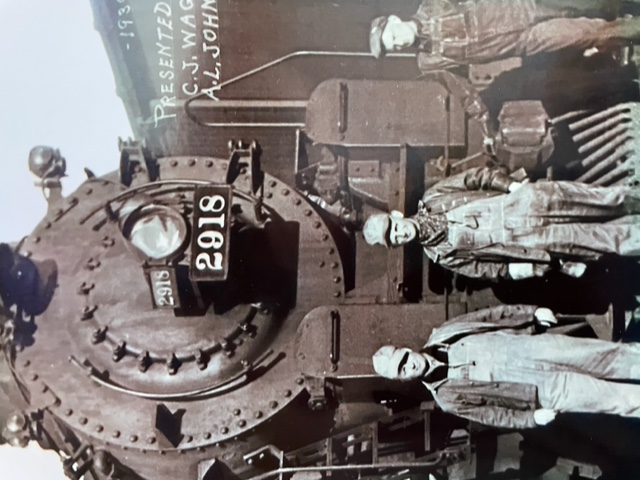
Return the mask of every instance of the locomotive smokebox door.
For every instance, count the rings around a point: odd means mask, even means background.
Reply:
[[[306,134],[317,143],[351,146],[396,146],[407,144],[418,147],[443,146],[465,146],[465,113],[458,101],[451,97],[445,88],[436,82],[424,81],[383,81],[330,79],[320,84],[313,92],[307,105],[306,122]]]
[[[197,281],[221,281],[226,280],[228,273],[229,257],[229,239],[231,204],[231,187],[208,185],[196,187],[194,198],[194,211],[193,215],[190,278]]]

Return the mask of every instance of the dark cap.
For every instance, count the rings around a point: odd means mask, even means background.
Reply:
[[[371,23],[370,36],[369,40],[370,44],[370,48],[372,55],[376,58],[381,58],[386,52],[384,45],[382,41],[382,36],[388,22],[388,16],[381,16],[374,19]]]

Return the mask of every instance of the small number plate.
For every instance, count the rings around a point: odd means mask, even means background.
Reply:
[[[170,267],[149,267],[146,271],[152,294],[154,308],[169,308],[174,309],[180,307],[179,291],[174,268]]]
[[[207,186],[197,186],[194,196],[191,254],[190,279],[197,281],[219,281],[226,280],[228,273],[229,237],[231,202],[231,187],[225,186]]]

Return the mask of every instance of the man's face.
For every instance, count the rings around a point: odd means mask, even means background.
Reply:
[[[397,215],[390,215],[390,223],[388,235],[388,241],[390,246],[401,246],[408,243],[417,237],[418,233],[416,224],[410,220]]]
[[[423,377],[428,368],[427,360],[424,356],[407,348],[396,349],[392,356],[390,363],[399,365],[396,379],[401,380],[408,380],[417,379]]]
[[[387,24],[382,34],[381,39],[386,51],[390,52],[403,50],[415,44],[417,38],[415,24],[412,22],[406,22],[393,15],[390,16]]]

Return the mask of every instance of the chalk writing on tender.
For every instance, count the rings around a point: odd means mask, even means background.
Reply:
[[[173,25],[171,4],[164,2],[157,2],[152,12],[156,15],[156,32],[157,36],[155,44],[156,48],[159,83],[161,97],[154,107],[154,121],[156,128],[161,121],[173,118],[175,118],[176,99],[174,89],[174,82],[175,74],[174,69],[173,46]]]
[[[119,30],[119,36],[124,43],[126,50],[130,50],[131,47],[130,42],[131,38],[135,37],[135,33],[132,28],[133,22],[130,5],[126,4],[126,0],[116,0],[119,5],[117,12],[118,17],[117,26]]]
[[[219,34],[220,30],[217,0],[179,0],[177,8],[172,9],[171,3],[162,1],[156,3],[153,12],[156,17],[156,49],[160,97],[153,108],[155,127],[164,120],[176,118],[176,95],[187,97],[202,94],[217,102],[216,93],[219,89],[221,69]]]

